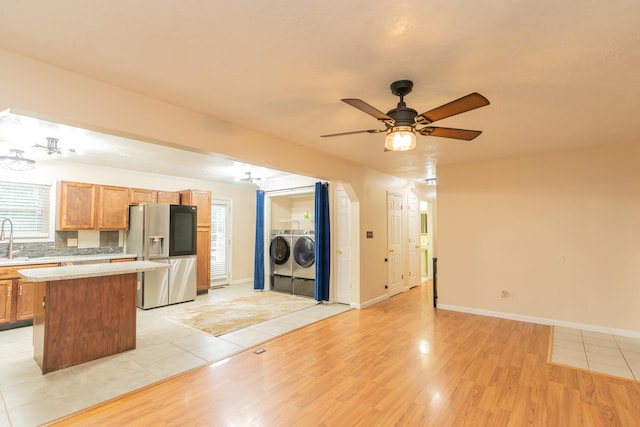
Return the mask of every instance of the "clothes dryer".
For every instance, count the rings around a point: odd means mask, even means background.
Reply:
[[[293,248],[293,277],[314,280],[315,278],[315,251],[314,230],[295,230],[293,236],[292,242]]]

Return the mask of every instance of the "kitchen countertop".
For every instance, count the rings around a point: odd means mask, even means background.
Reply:
[[[118,253],[114,254],[77,255],[69,256],[32,257],[34,258],[22,257],[15,257],[12,259],[0,258],[0,266],[22,266],[53,263],[59,263],[63,264],[68,263],[73,263],[98,261],[106,261],[114,259],[138,258],[136,254]]]
[[[161,263],[149,261],[129,261],[126,262],[74,265],[33,269],[26,269],[18,270],[18,274],[25,280],[31,282],[39,282],[74,279],[115,275],[141,272],[146,271],[168,269],[170,265]]]

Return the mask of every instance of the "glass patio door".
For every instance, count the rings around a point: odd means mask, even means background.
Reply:
[[[211,208],[211,280],[228,280],[229,276],[230,235],[229,235],[230,201],[224,200],[213,200]]]

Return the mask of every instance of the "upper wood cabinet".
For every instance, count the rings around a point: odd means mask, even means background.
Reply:
[[[181,196],[179,192],[174,192],[158,191],[157,194],[157,203],[178,204],[180,204],[181,200]]]
[[[184,190],[180,192],[182,205],[191,205],[197,207],[197,227],[210,227],[211,223],[211,192],[202,190]]]
[[[181,204],[181,192],[160,191],[65,181],[58,181],[58,201],[56,215],[56,230],[124,230],[128,228],[129,204],[156,203]],[[210,226],[210,192],[198,190],[186,190],[188,203],[198,206],[198,225]]]
[[[124,187],[104,186],[99,186],[98,221],[98,229],[113,230],[123,230],[128,228],[129,194],[129,189]]]
[[[158,192],[154,190],[139,189],[135,188],[129,188],[129,204],[152,203],[158,203]]]
[[[96,186],[93,184],[63,181],[58,183],[58,210],[57,229],[62,230],[86,230],[95,228],[96,208]]]
[[[59,181],[58,189],[57,230],[125,230],[128,225],[128,209],[129,201],[128,188],[98,185],[65,181]]]
[[[180,204],[180,192],[175,192],[161,191],[141,189],[133,188],[129,188],[129,204],[151,203]]]

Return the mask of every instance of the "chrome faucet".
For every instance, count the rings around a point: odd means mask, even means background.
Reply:
[[[13,226],[12,222],[9,218],[5,218],[2,223],[0,234],[0,241],[5,239],[5,224],[8,220],[10,227],[9,241],[8,252],[8,259],[13,259]]]

